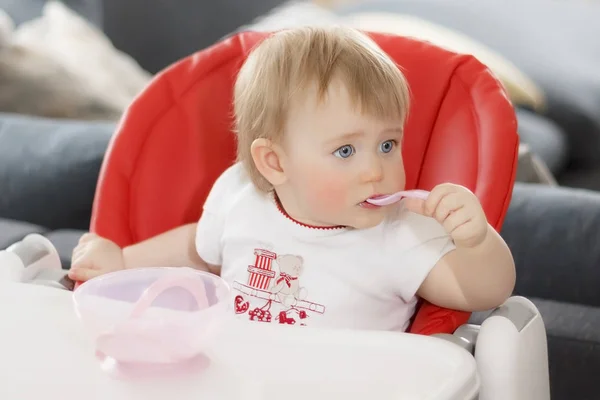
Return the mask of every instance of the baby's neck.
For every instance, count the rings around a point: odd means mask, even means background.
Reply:
[[[273,190],[273,195],[280,209],[287,217],[300,224],[308,227],[321,228],[331,228],[336,226],[320,222],[319,222],[303,216],[299,206],[293,195],[284,189],[280,188]]]

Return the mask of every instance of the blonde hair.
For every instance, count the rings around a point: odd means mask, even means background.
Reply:
[[[319,100],[325,95],[333,78],[340,78],[362,112],[377,118],[399,118],[404,121],[408,112],[409,102],[409,89],[404,76],[396,64],[367,36],[352,28],[336,27],[302,27],[278,32],[263,40],[250,54],[239,72],[234,89],[234,111],[238,161],[242,162],[253,182],[260,190],[269,191],[271,186],[256,168],[251,155],[251,144],[257,137],[277,141],[283,132],[291,101],[312,84],[317,84]]]

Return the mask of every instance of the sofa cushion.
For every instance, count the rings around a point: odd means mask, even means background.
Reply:
[[[14,243],[19,241],[29,234],[36,233],[44,234],[47,230],[46,228],[33,224],[25,222],[0,218],[0,251],[5,249]]]
[[[40,102],[55,104],[56,112],[67,113],[67,117],[74,119],[99,120],[118,120],[125,109],[150,81],[151,76],[138,65],[132,57],[116,49],[102,31],[62,3],[48,2],[43,8],[43,15],[19,26],[13,33],[11,51],[18,53],[10,58],[9,53],[2,58],[6,63],[5,69],[21,65],[20,71],[15,74],[17,82],[5,87],[23,91],[23,85],[31,94],[27,100],[33,103],[36,96]],[[55,68],[52,74],[44,74],[45,68]],[[57,117],[49,112],[34,115]],[[27,109],[26,104],[18,104],[13,106]],[[41,112],[34,108],[30,114]],[[36,91],[34,83],[42,87]],[[10,104],[10,97],[2,102]],[[44,111],[49,108],[46,104],[46,108],[37,106]],[[69,96],[75,104],[69,103]],[[36,67],[30,64],[41,64]],[[69,94],[64,92],[70,88]],[[24,99],[17,98],[21,103]],[[51,81],[56,81],[54,87]]]
[[[597,264],[600,259],[600,229],[600,197],[597,192],[546,186],[537,184],[517,183],[514,188],[512,199],[501,232],[512,252],[515,259],[517,272],[516,293],[528,297],[535,297],[600,307],[600,269]]]
[[[592,168],[570,168],[559,176],[558,177],[559,184],[560,184],[566,187],[572,187],[586,189],[600,192],[600,165]]]
[[[522,109],[517,109],[518,130],[521,142],[527,144],[531,151],[537,155],[547,166],[553,174],[557,174],[563,171],[567,164],[568,158],[569,148],[565,132],[555,123],[551,120],[528,110]]]
[[[286,0],[251,0],[189,1],[103,0],[103,27],[106,34],[117,48],[134,57],[144,69],[153,73],[158,72],[176,61],[212,44],[263,13],[282,3]],[[142,9],[143,18],[139,17]]]
[[[0,10],[4,10],[11,18],[17,26],[34,18],[41,16],[45,4],[49,2],[48,0],[0,0]],[[91,22],[98,26],[102,24],[102,0],[60,0],[65,4]]]
[[[53,229],[63,228],[88,229],[95,189],[103,158],[114,128],[114,124],[71,121],[61,121],[4,114],[0,114],[0,194],[0,217],[29,222]]]
[[[149,82],[151,76],[140,68],[131,57],[117,50],[99,29],[62,3],[52,1],[46,3],[41,16],[21,24],[9,35],[3,34],[5,44],[0,56],[0,111],[56,118],[117,121],[121,116],[123,111]]]

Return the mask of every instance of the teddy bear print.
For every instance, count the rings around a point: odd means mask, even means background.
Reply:
[[[299,278],[303,271],[303,258],[299,256],[287,254],[277,256],[276,261],[279,271],[277,276],[275,277],[273,286],[270,289],[271,293],[276,296],[283,305],[287,307],[292,307],[296,305],[299,300],[304,300],[306,296],[306,288],[300,287]]]

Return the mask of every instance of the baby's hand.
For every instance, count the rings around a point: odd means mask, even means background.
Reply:
[[[447,183],[436,186],[430,193],[427,200],[409,198],[405,200],[405,207],[411,211],[436,219],[451,236],[457,247],[474,247],[482,243],[486,236],[488,228],[487,219],[478,198],[469,190],[463,186]]]
[[[83,282],[103,274],[114,271],[120,270],[125,268],[123,253],[122,249],[116,244],[109,240],[92,233],[86,233],[80,239],[78,244],[73,252],[71,268],[69,272],[69,277],[74,280]]]

